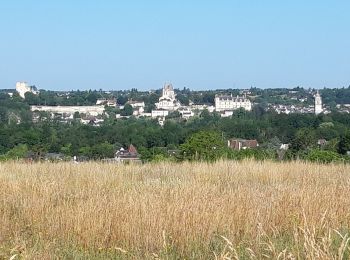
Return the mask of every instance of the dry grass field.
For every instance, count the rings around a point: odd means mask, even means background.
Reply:
[[[348,259],[350,254],[349,240],[350,214],[350,165],[321,165],[299,162],[283,163],[246,161],[240,162],[222,161],[212,164],[201,163],[128,165],[89,163],[76,164],[68,163],[54,163],[30,164],[11,162],[0,164],[0,259],[26,259],[308,259]]]

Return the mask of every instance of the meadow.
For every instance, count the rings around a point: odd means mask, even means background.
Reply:
[[[292,162],[220,161],[215,163],[159,163],[139,165],[125,165],[102,163],[40,163],[6,162],[0,164],[0,259],[194,259],[348,259],[350,255],[349,239],[350,225],[350,165],[330,164],[326,165],[301,162]]]

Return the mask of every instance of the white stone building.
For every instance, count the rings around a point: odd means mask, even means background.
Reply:
[[[169,115],[169,111],[167,110],[152,110],[151,116],[152,118],[165,117]]]
[[[323,112],[322,99],[319,93],[319,91],[317,91],[317,92],[314,97],[315,97],[315,115],[317,115]]]
[[[194,112],[189,108],[188,107],[184,107],[178,110],[181,115],[182,118],[187,119],[188,119],[194,116]]]
[[[159,102],[155,104],[158,110],[162,110],[160,109],[172,111],[179,109],[181,105],[176,99],[176,95],[174,91],[173,86],[170,84],[165,84],[162,91],[162,95],[159,99]]]
[[[252,104],[250,100],[245,96],[241,96],[233,97],[232,94],[230,95],[216,95],[215,98],[215,109],[217,112],[226,111],[230,111],[235,110],[241,108],[243,108],[248,111],[251,111],[252,107]]]
[[[105,109],[104,110],[104,106],[31,106],[31,111],[35,112],[36,111],[40,111],[49,112],[52,114],[67,114],[74,115],[75,112],[79,112],[80,114],[84,114],[94,116],[98,116],[103,114]]]
[[[141,108],[139,107],[145,108],[145,104],[144,101],[135,101],[131,100],[126,103],[129,104],[134,108]]]
[[[22,98],[25,98],[25,93],[30,92],[34,94],[38,94],[39,93],[36,88],[37,87],[31,86],[29,86],[27,82],[17,82],[16,85],[16,90]]]
[[[117,104],[116,99],[107,99],[103,98],[101,99],[97,99],[96,104],[97,105],[106,105],[111,107],[115,107]]]
[[[204,104],[190,104],[190,106],[191,110],[195,110],[202,111],[206,109],[207,110],[211,113],[213,113],[215,110],[215,106]]]

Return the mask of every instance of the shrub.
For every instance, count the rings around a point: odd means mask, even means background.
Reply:
[[[26,157],[28,154],[28,146],[25,144],[19,144],[7,152],[5,156],[6,159],[17,159]]]
[[[323,150],[313,149],[306,155],[305,159],[309,161],[316,162],[325,163],[338,162],[343,161],[343,160],[342,156],[335,152],[331,151]]]

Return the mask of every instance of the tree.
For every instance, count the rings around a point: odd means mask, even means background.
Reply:
[[[40,144],[42,143],[37,143],[31,147],[31,151],[35,160],[39,160],[42,159],[47,152],[48,150],[48,143]]]
[[[99,94],[95,91],[91,91],[93,92],[88,92],[90,93],[86,96],[86,100],[92,105],[96,104],[96,102],[98,98]]]
[[[121,95],[117,97],[117,103],[120,105],[125,105],[128,100],[128,97],[127,96],[123,96]]]
[[[127,104],[125,105],[123,110],[121,110],[121,115],[124,116],[129,116],[133,114],[133,107],[129,104]]]
[[[350,132],[345,133],[347,134],[341,136],[340,139],[338,146],[338,152],[341,154],[347,154],[348,151],[350,151]]]
[[[28,146],[25,144],[19,144],[6,153],[6,158],[9,159],[16,159],[23,158],[28,155]]]
[[[208,120],[212,117],[211,116],[208,110],[206,109],[205,109],[200,113],[200,117],[204,119],[204,120]]]
[[[262,104],[256,104],[258,105],[254,105],[252,109],[252,113],[254,114],[255,118],[259,119],[260,118],[267,112],[265,112],[266,108],[266,105]]]
[[[179,102],[183,105],[188,106],[189,104],[189,100],[188,96],[181,94],[177,94],[177,95],[176,97]]]
[[[85,147],[81,147],[79,150],[79,155],[85,156],[89,158],[92,156],[92,151],[91,147],[87,146],[83,146]]]
[[[295,137],[291,143],[292,149],[297,150],[305,150],[312,147],[316,146],[316,139],[315,132],[310,128],[302,128],[296,132]]]
[[[0,107],[0,123],[7,123],[8,121],[8,110],[4,107]]]
[[[98,144],[94,145],[91,149],[91,154],[94,159],[97,159],[110,158],[114,157],[114,146],[111,144],[107,142],[105,142]]]
[[[30,105],[40,105],[40,100],[39,96],[38,96],[31,92],[26,92],[25,95],[25,101]]]
[[[80,119],[81,117],[80,113],[77,111],[73,114],[73,118],[76,119]]]
[[[8,100],[10,97],[7,93],[1,92],[0,93],[0,99],[1,101]]]
[[[280,149],[282,143],[281,143],[280,139],[276,136],[272,138],[266,143],[266,148],[271,150],[275,150],[275,151]]]
[[[72,152],[72,144],[70,143],[61,147],[60,152],[67,156],[71,156],[73,155]]]
[[[191,159],[189,160],[197,159],[201,160],[214,161],[220,158],[224,155],[225,151],[225,143],[222,139],[221,135],[216,132],[212,131],[201,131],[194,134],[187,139],[185,143],[180,146],[183,155],[185,159]]]

